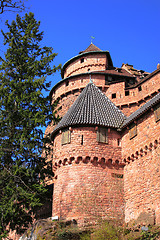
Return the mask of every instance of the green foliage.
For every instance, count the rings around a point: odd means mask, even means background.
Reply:
[[[112,220],[104,221],[95,226],[96,225],[84,228],[80,228],[71,221],[52,221],[48,219],[42,220],[42,219],[37,221],[34,225],[30,227],[30,230],[25,233],[24,237],[26,237],[30,238],[31,235],[31,231],[37,240],[71,240],[101,240],[105,239],[105,240],[109,239],[118,240],[158,240],[160,236],[160,227],[158,226],[150,226],[148,231],[143,231],[141,230],[141,226],[139,225],[135,228],[127,228],[127,226],[122,226],[120,222],[118,221]],[[32,231],[34,228],[34,232]]]
[[[91,240],[91,233],[89,232],[85,232],[87,233],[82,233],[80,237],[80,240]]]
[[[92,236],[92,239],[95,240],[112,240],[110,239],[117,240],[121,238],[119,238],[120,236],[120,232],[118,231],[119,229],[108,222],[103,222],[105,223],[102,223],[100,227],[96,230],[94,232]]]
[[[0,139],[0,229],[2,234],[6,232],[6,227],[9,223],[11,229],[15,229],[19,232],[23,228],[27,227],[28,223],[32,221],[32,217],[35,212],[37,207],[41,206],[41,200],[44,199],[45,189],[43,183],[45,176],[52,173],[50,164],[46,168],[45,158],[49,153],[49,147],[50,140],[49,136],[43,137],[42,127],[46,127],[51,122],[52,116],[52,111],[49,98],[44,95],[45,91],[49,91],[50,83],[46,82],[46,77],[53,74],[59,67],[55,67],[52,63],[57,54],[53,53],[53,49],[45,46],[41,48],[40,44],[43,38],[43,32],[39,31],[40,22],[36,21],[33,13],[28,13],[22,19],[18,14],[15,22],[14,20],[10,25],[7,21],[6,23],[8,30],[7,34],[2,31],[4,38],[4,45],[8,46],[4,59],[0,63],[0,130],[1,134]],[[42,156],[42,151],[44,152]]]
[[[149,227],[151,228],[147,231],[141,231],[141,236],[137,239],[142,240],[148,239],[151,240],[155,240],[159,238],[160,234],[160,228],[156,226],[152,226],[154,227]]]

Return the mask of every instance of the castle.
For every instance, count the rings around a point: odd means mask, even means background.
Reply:
[[[81,224],[91,221],[97,217],[106,218],[121,218],[128,222],[137,219],[143,213],[153,217],[155,223],[160,224],[160,121],[160,66],[152,73],[134,69],[132,65],[126,64],[122,64],[121,68],[114,67],[109,52],[101,50],[92,43],[88,48],[66,62],[62,69],[62,80],[55,85],[50,92],[51,104],[56,104],[55,113],[63,119],[55,126],[54,123],[46,129],[46,133],[50,133],[52,141],[52,154],[47,161],[51,161],[55,176],[53,180],[54,185],[52,215],[53,217],[57,216],[61,219],[74,219]]]

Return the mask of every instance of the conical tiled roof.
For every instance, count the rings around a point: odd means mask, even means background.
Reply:
[[[115,104],[110,101],[108,97],[107,97],[102,93],[98,87],[97,87],[91,82],[86,86],[77,99],[68,111],[61,120],[52,133],[52,136],[59,130],[66,127],[78,125],[95,125],[115,128],[119,128],[122,124],[126,118],[124,114],[115,106]]]
[[[80,55],[82,53],[96,51],[103,51],[97,47],[92,43],[88,46],[90,47],[86,47],[88,48],[86,49],[85,50],[80,52]]]

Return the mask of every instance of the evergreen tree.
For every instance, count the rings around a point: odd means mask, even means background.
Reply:
[[[42,127],[46,127],[50,122],[52,115],[49,98],[44,96],[44,92],[50,87],[50,83],[46,83],[46,77],[54,73],[60,66],[57,67],[53,66],[52,62],[56,55],[51,47],[41,47],[40,44],[43,38],[43,32],[39,31],[40,22],[36,21],[33,13],[28,13],[22,19],[18,14],[16,20],[10,24],[6,22],[9,31],[6,33],[2,32],[4,39],[4,45],[9,46],[3,60],[1,57],[0,72],[0,229],[1,237],[5,233],[7,224],[10,228],[19,230],[26,227],[31,221],[37,207],[41,205],[41,200],[45,192],[43,181],[47,173],[51,173],[46,167],[44,154],[42,155],[42,151],[44,148],[47,155],[48,149],[44,147],[48,145],[49,138],[43,136]]]

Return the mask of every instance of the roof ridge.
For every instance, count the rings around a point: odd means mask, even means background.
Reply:
[[[160,92],[158,93],[151,99],[147,102],[134,112],[128,117],[126,119],[122,124],[120,127],[121,128],[123,128],[129,124],[134,120],[138,118],[141,115],[148,110],[153,106],[156,105],[159,101],[160,103]]]

